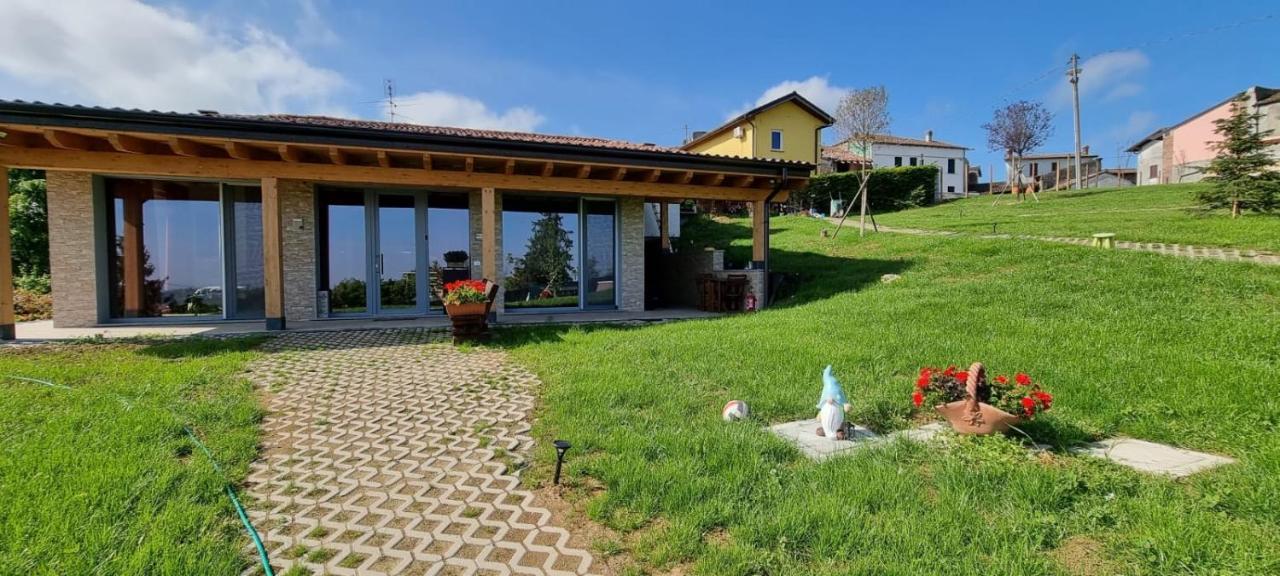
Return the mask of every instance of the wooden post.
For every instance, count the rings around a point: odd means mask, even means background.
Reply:
[[[670,252],[671,248],[669,229],[669,204],[662,200],[659,204],[659,211],[658,220],[660,231],[661,244],[662,250]]]
[[[752,202],[753,232],[753,264],[763,268],[768,255],[768,229],[769,225],[768,204],[762,200]]]
[[[278,178],[263,178],[261,182],[262,210],[263,223],[265,311],[266,326],[267,330],[284,330],[286,326],[284,310],[284,277],[282,253],[282,223],[280,210],[279,183]]]
[[[0,166],[0,340],[12,340],[16,338],[15,327],[14,294],[12,269],[10,219],[8,210],[9,202],[8,170],[7,166]]]
[[[481,188],[482,222],[482,273],[484,278],[494,282],[498,282],[497,262],[498,258],[496,243],[496,194],[494,188]]]
[[[124,315],[131,318],[145,316],[145,287],[143,224],[143,197],[138,189],[129,189],[123,199],[123,211],[122,218],[124,225],[122,244],[122,268],[124,296]]]

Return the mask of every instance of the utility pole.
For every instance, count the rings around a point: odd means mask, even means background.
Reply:
[[[1072,86],[1073,96],[1075,155],[1074,163],[1075,171],[1075,189],[1081,189],[1081,134],[1080,121],[1079,82],[1079,75],[1081,71],[1077,54],[1073,53],[1070,62],[1070,67],[1068,74]]]

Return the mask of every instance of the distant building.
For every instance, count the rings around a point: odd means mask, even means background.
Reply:
[[[1128,187],[1136,185],[1137,170],[1132,168],[1104,168],[1100,172],[1088,173],[1082,187],[1089,188],[1109,188]]]
[[[939,168],[939,176],[934,199],[941,200],[961,197],[965,195],[969,179],[969,165],[965,155],[968,148],[934,139],[932,131],[927,131],[923,140],[890,135],[878,135],[873,137],[870,151],[859,150],[857,143],[846,140],[823,149],[823,160],[818,172],[826,171],[837,172],[850,171],[858,166],[869,157],[873,168],[933,165]]]
[[[1217,153],[1213,144],[1220,141],[1214,121],[1230,117],[1232,104],[1239,92],[1178,123],[1155,131],[1128,149],[1138,157],[1137,185],[1195,182],[1205,177],[1204,170]],[[1246,105],[1261,116],[1256,127],[1260,131],[1271,131],[1265,141],[1269,146],[1268,152],[1280,165],[1280,89],[1253,86],[1242,92],[1246,97]]]
[[[1072,152],[1064,153],[1038,153],[1023,155],[1019,163],[1020,168],[1015,174],[1012,157],[1005,156],[1006,172],[1009,176],[1008,181],[1029,184],[1035,181],[1042,189],[1064,186],[1073,181],[1075,176],[1074,160],[1076,155]],[[1081,170],[1087,180],[1091,174],[1095,174],[1101,171],[1101,157],[1089,153],[1089,145],[1084,145],[1081,150]]]
[[[712,130],[694,132],[691,139],[681,147],[685,150],[707,154],[755,158],[789,160],[818,164],[822,129],[832,125],[835,119],[796,92],[792,92],[739,115]]]

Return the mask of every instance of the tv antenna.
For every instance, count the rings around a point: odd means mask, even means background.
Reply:
[[[386,96],[387,108],[390,122],[394,123],[396,114],[396,105],[394,97],[395,84],[393,79],[385,79],[384,82]]]

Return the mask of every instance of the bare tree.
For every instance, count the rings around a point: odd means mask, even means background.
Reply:
[[[861,175],[858,192],[853,200],[861,199],[860,212],[860,236],[865,235],[866,219],[868,212],[868,182],[871,170],[872,152],[871,147],[875,136],[887,133],[890,125],[887,90],[882,86],[876,86],[849,91],[842,99],[835,115],[835,127],[842,141],[851,144],[864,159],[861,163]],[[837,235],[848,213],[846,207],[833,237]]]
[[[1004,151],[1011,162],[1013,169],[1010,174],[1010,185],[1015,196],[1021,199],[1021,160],[1023,156],[1041,146],[1053,133],[1053,115],[1041,103],[1024,101],[1011,103],[995,110],[992,121],[982,126],[986,130],[989,150],[994,151]]]

